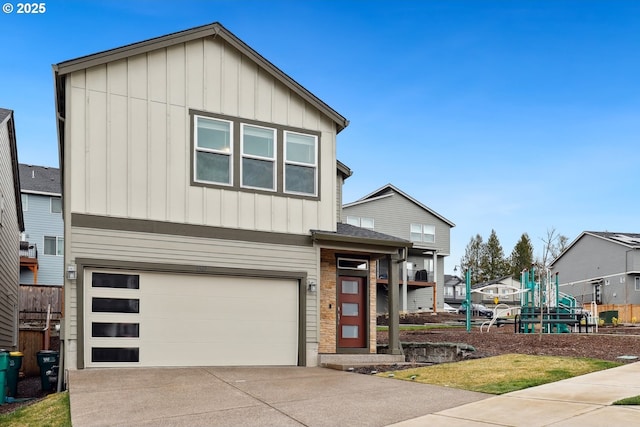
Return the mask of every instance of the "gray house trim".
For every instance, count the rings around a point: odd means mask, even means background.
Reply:
[[[78,318],[84,319],[84,269],[89,268],[101,268],[168,273],[177,274],[196,274],[216,276],[227,276],[261,278],[273,278],[298,280],[299,291],[298,328],[298,366],[306,366],[306,295],[307,273],[275,270],[259,270],[173,264],[107,260],[87,258],[79,258],[75,260],[78,273],[76,281],[78,312],[82,314]],[[86,368],[84,349],[84,320],[79,320],[78,325],[78,366],[80,370]]]
[[[365,203],[376,200],[387,195],[385,193],[391,190],[401,195],[426,211],[430,213],[438,218],[447,224],[451,227],[455,227],[455,223],[454,223],[425,205],[391,184],[388,184],[363,197],[354,202],[344,205],[345,208],[357,204]]]
[[[17,220],[19,229],[22,233],[25,229],[22,204],[21,199],[19,167],[15,126],[15,121],[13,111],[8,109],[0,108],[0,126],[7,126],[11,157],[13,183],[17,214]]]
[[[139,219],[123,218],[71,213],[71,226],[75,227],[114,230],[194,237],[262,243],[296,246],[305,246],[309,247],[313,245],[310,235],[305,235],[236,229],[170,222]]]

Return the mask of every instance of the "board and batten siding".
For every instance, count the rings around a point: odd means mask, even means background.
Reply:
[[[77,257],[108,260],[113,262],[134,260],[140,263],[150,263],[162,265],[192,266],[246,270],[266,270],[300,272],[306,272],[308,280],[318,282],[318,248],[310,246],[297,246],[237,241],[114,230],[71,227],[71,255]],[[76,282],[68,282],[70,299],[67,311],[69,323],[68,338],[77,339],[78,311]],[[318,313],[316,299],[308,296],[306,306],[306,320],[307,342],[312,343],[317,342],[317,331]]]
[[[343,222],[346,222],[346,216],[354,216],[374,218],[374,227],[375,231],[410,240],[410,224],[415,223],[435,226],[436,233],[435,238],[435,248],[441,253],[450,253],[450,226],[439,218],[397,193],[392,193],[392,195],[356,205],[344,207],[342,212]]]
[[[45,255],[44,250],[44,236],[59,237],[64,237],[64,226],[61,213],[51,213],[51,196],[27,193],[23,192],[22,194],[27,196],[27,208],[24,212],[25,230],[27,234],[26,240],[37,245],[38,253],[38,285],[56,285],[60,286],[63,284],[64,262],[62,255]],[[34,284],[33,279],[33,273],[27,269],[23,269],[20,273],[20,284]]]
[[[66,76],[66,100],[67,120],[65,126],[65,182],[71,195],[69,208],[72,212],[287,233],[306,234],[312,229],[334,230],[337,220],[335,159],[336,129],[335,123],[221,39],[210,37],[176,45],[71,73]],[[320,132],[320,162],[319,200],[253,193],[191,185],[191,146],[190,109]]]
[[[20,260],[19,255],[20,227],[18,221],[18,209],[16,203],[15,196],[11,147],[11,143],[6,124],[0,124],[0,198],[5,207],[2,215],[0,229],[0,348],[14,348],[17,344],[17,331],[18,299]]]

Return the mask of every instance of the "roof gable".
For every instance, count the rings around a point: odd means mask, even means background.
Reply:
[[[629,248],[640,248],[640,233],[606,232],[584,231],[572,242],[564,250],[551,264],[552,266],[569,251],[574,246],[582,239],[586,236],[590,236],[596,238],[604,240]]]
[[[64,101],[60,97],[64,86],[60,80],[61,76],[80,70],[127,58],[136,55],[206,37],[220,37],[250,59],[265,71],[331,119],[336,125],[337,133],[348,126],[348,120],[306,89],[237,37],[218,22],[214,23],[193,28],[140,42],[58,63],[53,66],[56,83],[56,98],[62,106]]]
[[[393,185],[392,184],[388,184],[361,198],[354,202],[346,204],[342,207],[346,208],[360,204],[373,202],[382,198],[388,197],[394,194],[397,194],[408,200],[427,212],[441,220],[451,227],[455,227],[454,223],[417,200]]]

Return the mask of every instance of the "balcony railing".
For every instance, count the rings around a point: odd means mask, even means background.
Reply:
[[[20,244],[20,257],[23,258],[37,259],[38,257],[37,245],[33,243],[29,244],[31,243],[25,241],[21,241]]]

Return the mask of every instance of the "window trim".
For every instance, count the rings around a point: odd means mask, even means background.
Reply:
[[[242,188],[262,190],[265,191],[273,192],[277,191],[278,163],[278,158],[277,153],[278,143],[277,132],[274,128],[241,122],[240,127],[240,185]],[[250,154],[245,154],[244,149],[244,141],[245,135],[244,130],[247,126],[271,131],[273,136],[273,158],[264,157]],[[245,158],[263,161],[268,161],[273,164],[272,187],[270,188],[257,187],[244,184],[244,170],[243,161]]]
[[[62,199],[59,197],[50,196],[50,213],[53,214],[58,214],[62,213]],[[54,200],[59,200],[60,204],[60,211],[55,211],[53,210],[53,206]]]
[[[322,132],[314,130],[305,129],[225,115],[193,109],[189,109],[190,131],[190,147],[191,151],[190,160],[190,186],[220,189],[232,189],[236,191],[249,193],[317,201],[321,200],[322,188]],[[221,184],[196,179],[196,137],[197,121],[196,117],[233,122],[232,143],[232,161],[231,184]],[[273,129],[276,131],[276,164],[277,168],[276,177],[276,190],[270,190],[241,186],[240,164],[241,164],[240,133],[240,124],[245,124]],[[292,132],[315,137],[316,145],[315,195],[284,191],[284,131]]]
[[[639,291],[640,293],[640,276],[636,276],[635,279],[635,291]]]
[[[410,230],[409,239],[413,242],[435,244],[436,242],[436,225],[417,223],[410,223]],[[413,234],[418,234],[419,231],[414,231],[414,227],[417,230],[418,226],[420,229],[420,240],[413,239]],[[426,227],[432,227],[434,233],[425,233]],[[433,240],[426,240],[424,236],[433,236]]]
[[[318,192],[318,145],[318,136],[296,131],[284,130],[283,133],[283,148],[284,152],[283,157],[283,190],[285,194],[293,194],[307,196],[317,196]],[[288,142],[287,137],[289,134],[294,135],[299,135],[313,138],[314,142],[314,164],[304,162],[289,160],[287,158],[287,152]],[[287,165],[310,168],[313,168],[314,174],[313,173],[314,181],[314,189],[313,193],[309,193],[294,191],[287,191],[286,186]]]
[[[29,199],[28,194],[26,193],[21,193],[21,197],[22,207],[23,212],[24,212],[28,211]]]
[[[217,186],[229,187],[233,186],[234,176],[234,155],[235,151],[234,144],[234,122],[229,120],[195,114],[193,115],[192,138],[193,143],[192,152],[193,172],[192,177],[195,182],[210,184],[213,184]],[[230,142],[229,140],[229,152],[198,146],[197,136],[198,130],[198,120],[200,118],[214,121],[229,123]],[[210,181],[197,178],[197,153],[200,152],[229,156],[229,183]]]
[[[60,256],[58,257],[64,256],[64,237],[62,236],[50,236],[47,235],[43,236],[43,255],[52,256]],[[46,252],[46,240],[47,238],[56,239],[55,254],[51,254]],[[62,249],[62,252],[59,251]]]

